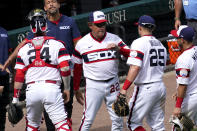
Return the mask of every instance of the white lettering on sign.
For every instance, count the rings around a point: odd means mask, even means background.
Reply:
[[[126,10],[120,10],[122,11],[118,11],[112,12],[108,14],[105,15],[107,16],[105,16],[108,21],[107,23],[109,24],[118,23],[124,21],[126,21]]]

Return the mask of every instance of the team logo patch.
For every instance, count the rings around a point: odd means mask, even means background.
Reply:
[[[8,37],[8,35],[6,34],[0,34],[1,37]]]
[[[60,28],[59,26],[60,30],[65,29],[70,29],[70,26],[60,26]]]
[[[188,75],[188,71],[185,69],[181,69],[180,72],[180,76],[183,77],[187,77]]]
[[[133,50],[130,52],[130,57],[134,58],[137,57],[137,53],[138,55],[137,51]]]

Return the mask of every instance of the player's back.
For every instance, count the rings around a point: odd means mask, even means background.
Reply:
[[[45,40],[39,52],[36,51],[34,45],[33,47],[33,43],[30,42],[25,45],[19,50],[18,56],[18,60],[20,56],[21,61],[21,65],[20,63],[17,63],[16,67],[22,66],[20,67],[22,68],[26,68],[27,70],[25,77],[27,83],[34,81],[46,80],[50,80],[61,81],[60,73],[58,68],[58,64],[59,50],[65,47],[64,46],[61,42],[60,42],[53,39],[47,39],[49,40]],[[39,41],[42,42],[42,41],[43,40]],[[41,62],[45,61],[44,62],[44,63]]]
[[[135,80],[135,83],[140,83],[138,84],[144,83],[148,83],[153,82],[162,81],[162,77],[164,72],[164,69],[166,65],[167,54],[166,49],[159,40],[152,36],[144,36],[134,41],[131,47],[133,47],[132,49],[136,50],[142,53],[143,57],[142,59],[141,68],[139,73]]]

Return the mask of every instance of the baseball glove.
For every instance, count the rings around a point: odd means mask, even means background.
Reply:
[[[117,100],[112,104],[112,108],[116,114],[117,115],[120,117],[127,116],[129,113],[129,107],[126,99],[126,95],[120,93],[117,97]]]
[[[193,121],[188,117],[184,114],[183,115],[182,113],[180,118],[172,116],[174,117],[170,118],[170,123],[174,125],[175,131],[191,131],[193,129],[194,125]]]
[[[16,104],[11,103],[7,106],[8,118],[8,119],[12,125],[14,125],[18,123],[23,117],[24,115],[21,107],[16,105]]]

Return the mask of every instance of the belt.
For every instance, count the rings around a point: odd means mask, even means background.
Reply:
[[[187,21],[192,22],[197,22],[197,19],[187,19]]]
[[[111,78],[110,78],[106,80],[96,80],[88,78],[89,79],[94,81],[103,82],[108,82],[112,80],[113,79],[115,78],[113,77]]]
[[[58,81],[50,80],[44,80],[42,81],[33,81],[26,84],[30,84],[39,83],[44,83],[42,82],[47,83],[51,83],[56,84],[57,82]]]
[[[133,83],[136,85],[146,85],[151,84],[156,82],[151,82],[149,83]]]

